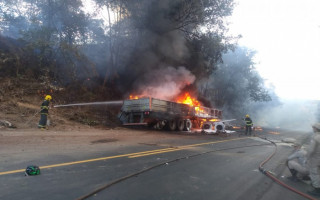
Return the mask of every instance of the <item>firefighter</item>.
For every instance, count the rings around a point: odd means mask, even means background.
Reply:
[[[312,126],[314,134],[309,146],[307,153],[307,157],[308,161],[310,177],[311,179],[311,183],[314,189],[312,191],[308,191],[308,193],[313,195],[320,196],[320,176],[319,172],[320,162],[320,123],[317,123],[313,125]]]
[[[251,137],[251,135],[253,123],[248,113],[245,117],[244,122],[245,120],[246,126],[245,135],[248,135],[248,133]]]
[[[47,95],[46,94],[45,99],[42,104],[41,107],[40,116],[41,114],[40,120],[38,126],[39,129],[40,127],[42,131],[43,130],[47,128],[46,126],[47,124],[47,119],[49,107],[50,100],[53,98],[49,95]]]
[[[294,147],[295,150],[294,153],[289,156],[286,163],[292,175],[292,176],[288,178],[293,181],[298,181],[298,178],[301,178],[303,180],[310,180],[309,176],[309,171],[307,165],[307,160],[306,156],[307,152],[304,150],[300,144],[295,144]]]

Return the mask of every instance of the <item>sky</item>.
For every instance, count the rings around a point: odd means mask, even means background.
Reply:
[[[238,41],[240,45],[257,51],[255,59],[256,67],[260,74],[266,81],[267,85],[273,85],[278,96],[284,99],[299,99],[320,100],[320,0],[234,0],[237,4],[232,15],[229,20],[230,33],[235,34],[241,34],[242,38]]]

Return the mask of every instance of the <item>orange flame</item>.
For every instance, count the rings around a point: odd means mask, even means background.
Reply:
[[[236,129],[242,129],[242,127],[238,126],[234,126],[231,128]]]
[[[201,105],[199,101],[195,98],[191,97],[190,93],[188,92],[185,93],[176,98],[175,101],[178,103],[186,104],[192,106],[194,106],[196,111],[201,111],[202,109],[200,107]],[[136,95],[130,94],[129,97],[130,100],[139,99],[143,96],[141,95]]]
[[[129,98],[130,100],[135,99],[139,99],[139,96],[135,95],[129,95]]]
[[[191,97],[190,93],[186,92],[186,93],[180,96],[176,99],[176,102],[179,103],[187,104],[191,106],[200,106],[201,105],[199,101],[194,98]],[[198,108],[200,107],[196,107]]]

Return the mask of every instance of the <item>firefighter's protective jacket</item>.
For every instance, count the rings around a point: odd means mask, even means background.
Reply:
[[[297,150],[292,154],[288,157],[288,167],[289,169],[293,169],[297,171],[298,172],[303,175],[307,175],[309,174],[309,170],[307,164],[307,157],[306,159],[307,152],[305,150],[301,149],[300,149],[298,150]]]
[[[308,162],[310,173],[311,182],[314,188],[320,188],[320,176],[318,169],[320,165],[320,132],[315,132],[309,146],[307,154]]]
[[[252,121],[250,117],[247,117],[245,118],[246,126],[252,126],[253,125]]]
[[[44,100],[41,106],[41,111],[40,112],[41,114],[45,114],[48,115],[49,105],[49,101],[48,100]]]

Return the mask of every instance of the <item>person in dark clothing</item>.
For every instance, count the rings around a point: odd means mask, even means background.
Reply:
[[[41,107],[40,116],[40,120],[38,126],[38,128],[41,128],[42,130],[46,129],[47,121],[47,119],[49,107],[50,100],[53,98],[49,95],[46,95],[45,99],[42,104]]]
[[[248,134],[251,136],[252,129],[253,123],[249,115],[247,114],[245,119],[244,120],[246,124],[246,128],[245,135],[249,135]]]

